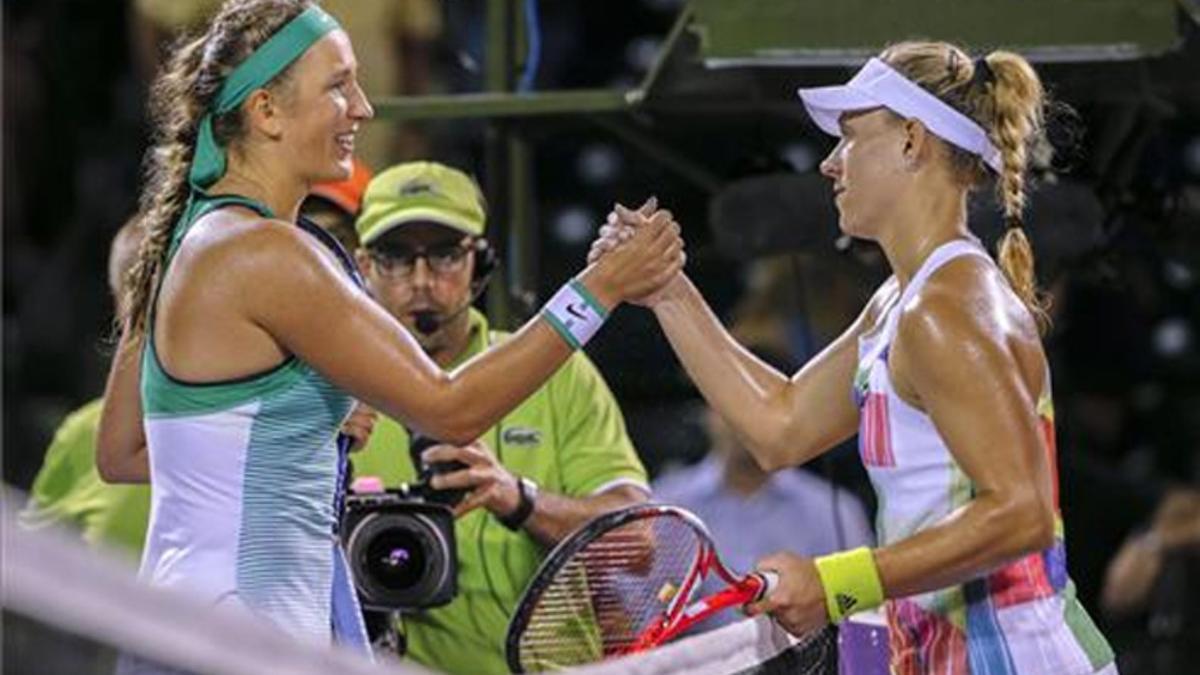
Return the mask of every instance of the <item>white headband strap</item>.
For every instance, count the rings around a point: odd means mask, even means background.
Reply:
[[[814,121],[822,130],[834,136],[842,136],[838,118],[845,112],[883,106],[906,118],[917,118],[933,133],[951,144],[981,157],[986,164],[998,173],[1002,171],[1001,153],[991,142],[983,128],[973,120],[902,75],[878,58],[872,58],[845,85],[814,88],[801,88],[797,92]]]

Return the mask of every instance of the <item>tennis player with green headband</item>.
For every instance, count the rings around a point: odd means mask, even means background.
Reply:
[[[1067,571],[1058,499],[1050,371],[1038,334],[1046,314],[1033,274],[1033,251],[1023,231],[1024,178],[1030,150],[1044,143],[1042,84],[1028,61],[1013,52],[997,51],[975,60],[958,47],[940,41],[895,44],[870,61],[845,85],[799,90],[800,99],[819,128],[840,140],[820,168],[831,181],[843,233],[879,244],[893,272],[848,329],[795,374],[780,374],[735,343],[684,275],[646,301],[703,395],[743,438],[760,464],[769,470],[805,463],[854,434],[879,501],[876,549],[861,548],[813,559],[785,552],[763,559],[758,567],[779,573],[779,587],[750,610],[768,613],[797,635],[882,604],[887,609],[892,673],[1057,673],[1116,673],[1113,652],[1079,603]],[[970,191],[994,182],[1009,226],[994,261],[968,227],[967,202]],[[601,260],[641,227],[646,215],[621,210],[592,250]]]
[[[214,604],[245,608],[302,639],[364,645],[353,596],[333,534],[342,454],[334,437],[356,398],[428,435],[466,446],[528,396],[593,335],[616,304],[659,287],[681,269],[684,258],[676,224],[659,217],[627,250],[581,272],[511,339],[448,374],[440,369],[400,324],[361,292],[333,252],[295,222],[299,206],[312,184],[349,176],[355,131],[374,114],[357,82],[355,56],[345,31],[314,3],[297,0],[231,0],[223,5],[203,34],[181,41],[153,89],[151,105],[156,127],[142,206],[146,238],[131,276],[118,353],[109,375],[97,445],[97,466],[106,481],[151,481],[153,509],[140,574],[150,584],[187,590]]]

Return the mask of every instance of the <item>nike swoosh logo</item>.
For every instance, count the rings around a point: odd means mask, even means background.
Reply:
[[[568,313],[582,321],[586,321],[587,319],[586,313],[573,304],[568,304],[566,308]]]

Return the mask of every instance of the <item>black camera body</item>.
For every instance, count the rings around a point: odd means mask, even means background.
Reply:
[[[457,555],[453,513],[446,505],[425,502],[410,495],[407,490],[391,490],[379,493],[347,495],[341,530],[349,567],[364,608],[383,611],[423,609],[448,604],[457,592]]]
[[[410,456],[418,475],[417,482],[397,490],[368,493],[351,493],[346,497],[340,530],[351,574],[364,609],[384,611],[424,609],[448,604],[457,593],[457,554],[453,508],[465,495],[466,490],[435,490],[429,484],[434,475],[454,472],[467,466],[459,462],[424,463],[420,457],[424,451],[439,442],[410,430]]]

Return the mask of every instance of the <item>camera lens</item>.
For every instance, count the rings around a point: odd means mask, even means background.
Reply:
[[[348,562],[365,607],[389,609],[432,606],[434,601],[447,602],[456,588],[453,583],[455,554],[453,544],[452,517],[447,509],[412,503],[388,507],[368,514],[350,529],[346,543]]]
[[[370,576],[388,590],[404,590],[410,588],[421,581],[427,572],[427,558],[425,548],[420,538],[412,530],[402,529],[392,529],[382,532],[373,539],[366,548],[364,566]]]

